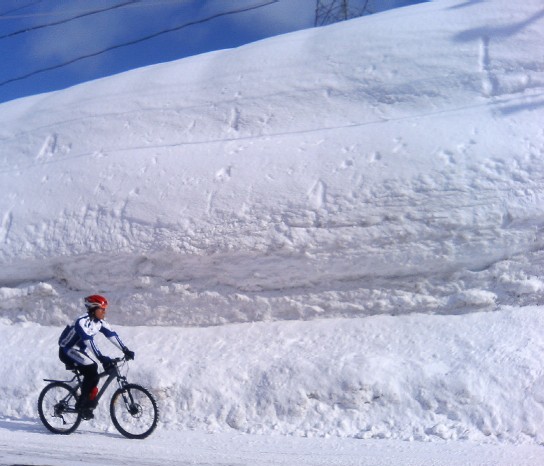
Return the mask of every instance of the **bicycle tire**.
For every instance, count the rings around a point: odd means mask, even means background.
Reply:
[[[45,387],[41,392],[38,399],[38,410],[40,419],[46,428],[53,433],[57,434],[66,435],[70,434],[76,430],[80,424],[82,419],[81,413],[72,411],[68,412],[63,410],[66,408],[73,410],[78,397],[74,388],[67,384],[62,382],[52,382]]]
[[[136,384],[128,384],[123,387],[116,390],[111,399],[110,404],[110,415],[114,425],[119,432],[124,436],[130,439],[142,439],[147,437],[154,431],[158,424],[159,414],[158,406],[153,396],[148,390],[141,386]]]

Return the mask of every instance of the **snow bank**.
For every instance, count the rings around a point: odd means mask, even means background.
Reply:
[[[147,385],[159,399],[162,428],[270,434],[292,434],[300,436],[333,436],[414,440],[468,440],[482,442],[502,441],[520,443],[544,441],[541,427],[544,420],[544,378],[542,374],[541,356],[543,351],[544,312],[542,308],[529,307],[458,316],[377,316],[364,319],[328,319],[309,322],[287,322],[236,324],[212,328],[169,328],[121,327],[118,331],[138,356],[130,368],[129,379]],[[56,357],[55,344],[61,329],[30,324],[0,325],[0,351],[10,357],[3,363],[0,381],[0,414],[16,418],[36,418],[36,398],[44,384],[42,377],[62,377],[67,375]],[[102,405],[93,424],[99,428],[111,428],[107,406]],[[115,349],[105,339],[98,342],[104,351],[114,355]],[[20,352],[22,338],[29,344]]]

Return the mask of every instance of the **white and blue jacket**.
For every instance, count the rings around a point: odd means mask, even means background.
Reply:
[[[101,333],[112,342],[115,346],[124,351],[126,348],[116,332],[111,329],[109,325],[105,321],[97,319],[85,314],[76,319],[74,324],[66,327],[59,338],[59,346],[63,349],[65,353],[71,352],[72,349],[86,354],[86,350],[90,348],[99,361],[103,356],[94,341],[94,336]]]

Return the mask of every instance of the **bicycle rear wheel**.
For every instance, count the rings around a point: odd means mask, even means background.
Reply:
[[[56,434],[62,434],[67,435],[75,431],[81,422],[81,413],[77,412],[75,408],[75,404],[78,398],[75,390],[67,384],[62,382],[54,382],[47,385],[42,391],[39,396],[38,403],[38,410],[41,421],[48,430]]]
[[[119,388],[113,395],[110,404],[110,414],[113,422],[117,430],[126,437],[132,439],[141,439],[145,438],[151,434],[157,426],[159,414],[157,404],[154,398],[148,390],[136,384],[128,384],[122,388]]]

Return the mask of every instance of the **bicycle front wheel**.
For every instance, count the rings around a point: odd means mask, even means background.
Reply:
[[[38,410],[41,421],[48,430],[56,434],[62,434],[67,435],[75,431],[81,422],[81,414],[75,408],[75,404],[77,400],[77,395],[75,390],[67,384],[62,382],[54,382],[47,385],[42,391],[39,396],[38,403]]]
[[[113,422],[117,430],[126,437],[132,439],[141,439],[145,438],[151,434],[157,426],[159,414],[157,404],[153,396],[147,389],[135,384],[127,384],[123,388],[119,388],[113,395],[110,404],[110,414]]]

